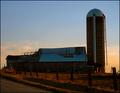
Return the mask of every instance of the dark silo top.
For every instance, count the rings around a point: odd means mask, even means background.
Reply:
[[[104,16],[103,12],[101,10],[97,9],[93,9],[89,11],[87,15],[87,17],[98,16]]]

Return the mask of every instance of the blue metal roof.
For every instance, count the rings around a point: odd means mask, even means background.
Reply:
[[[12,55],[7,57],[7,60],[9,60],[9,62],[85,62],[87,61],[86,50],[85,52],[85,47],[69,47],[65,48],[43,48],[38,50],[40,51],[36,52],[38,54],[28,55],[12,56]]]
[[[42,53],[45,54],[43,53],[48,54],[52,54],[50,53],[55,54],[59,54],[70,53],[74,53],[75,51],[76,50],[72,47],[73,48],[45,48],[41,49]]]
[[[85,47],[79,47],[80,51],[80,54],[76,54],[75,50],[76,52],[75,47],[71,47],[73,48],[59,48],[45,49],[41,49],[41,54],[40,55],[39,62],[75,62],[75,61],[79,62],[83,62],[87,61],[86,50],[85,52]]]

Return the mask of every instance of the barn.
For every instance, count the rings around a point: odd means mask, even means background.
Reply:
[[[87,66],[88,68],[87,62],[87,58],[86,51],[85,47],[66,47],[64,48],[42,48],[40,49],[36,52],[30,53],[26,53],[23,55],[8,55],[6,59],[7,61],[7,65],[9,68],[13,68],[19,71],[30,71],[47,72],[57,72],[55,71],[64,72],[69,72],[73,71],[82,73],[87,71]]]

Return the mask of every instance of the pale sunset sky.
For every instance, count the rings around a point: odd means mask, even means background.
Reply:
[[[107,48],[108,65],[106,62],[106,72],[111,72],[111,67],[116,67],[118,72],[119,68],[119,16],[119,1],[1,1],[1,67],[2,67],[7,64],[6,63],[6,59],[5,59],[7,55],[20,55],[25,53],[26,52],[36,51],[40,48],[45,48],[66,47],[72,47],[85,46],[86,48],[86,18],[87,14],[91,9],[96,8],[101,10],[104,14],[106,18]]]

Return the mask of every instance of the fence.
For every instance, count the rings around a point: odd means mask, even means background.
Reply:
[[[85,74],[75,73],[72,69],[71,72],[67,73],[62,73],[57,71],[54,73],[48,73],[50,72],[46,73],[48,72],[44,73],[41,73],[36,71],[36,72],[29,71],[28,73],[28,71],[26,72],[27,71],[23,72],[18,72],[21,73],[26,78],[30,77],[31,79],[31,77],[34,78],[44,79],[51,80],[57,80],[59,82],[71,82],[77,84],[86,85],[90,87],[94,87],[93,86],[97,87],[114,89],[114,91],[116,91],[120,90],[120,86],[119,81],[120,75],[117,75],[116,70],[116,68],[112,68],[112,72],[113,70],[112,74],[105,74],[101,73],[97,74],[99,73],[93,74],[90,68],[88,71],[88,74]]]

